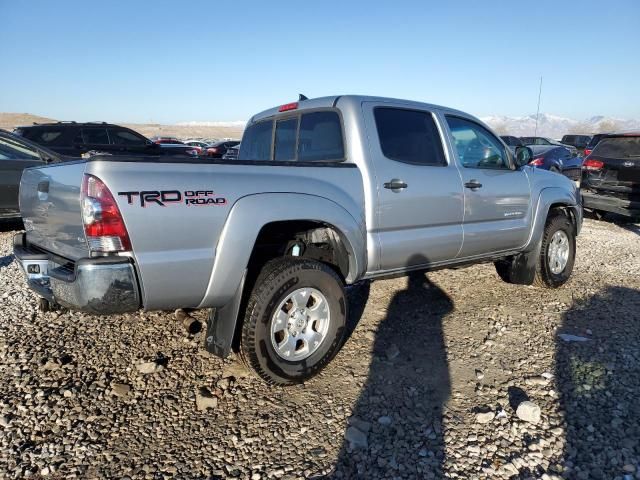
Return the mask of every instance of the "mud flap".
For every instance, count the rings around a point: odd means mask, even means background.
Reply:
[[[246,270],[232,300],[223,307],[211,309],[207,322],[207,328],[205,340],[205,345],[208,352],[225,359],[230,353],[236,329],[246,275]]]
[[[514,284],[532,285],[535,277],[537,260],[540,254],[541,240],[537,242],[536,246],[533,250],[515,255],[511,257],[510,274],[510,282]]]

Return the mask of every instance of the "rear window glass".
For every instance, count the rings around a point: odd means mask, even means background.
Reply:
[[[274,152],[272,158],[271,153],[273,121],[264,121],[256,123],[247,128],[242,139],[239,156],[241,160],[307,161],[342,161],[345,157],[341,120],[337,112],[333,111],[317,111],[315,112],[303,113],[293,118],[278,120],[276,124]]]
[[[271,156],[272,135],[273,121],[262,121],[249,126],[244,133],[240,151],[239,158],[243,160],[264,161],[270,160]]]
[[[106,128],[90,128],[88,129],[82,129],[82,136],[84,143],[89,144],[98,144],[105,145],[109,144],[109,139]]]
[[[612,138],[605,138],[600,141],[595,148],[592,155],[597,155],[609,158],[617,158],[640,157],[640,137],[616,137]]]
[[[296,116],[296,118],[277,121],[276,126],[275,138],[274,157],[275,161],[290,161],[295,160],[296,148],[296,138],[298,119]]]
[[[375,108],[374,114],[381,148],[384,155],[389,159],[407,163],[431,166],[445,166],[446,162],[439,133],[434,120],[432,114],[427,112],[385,107]]]

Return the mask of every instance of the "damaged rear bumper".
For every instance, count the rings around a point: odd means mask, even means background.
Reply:
[[[24,233],[14,236],[14,254],[26,276],[29,287],[41,296],[50,301],[71,309],[83,311],[94,314],[110,314],[137,311],[141,306],[140,290],[132,259],[124,257],[98,257],[81,259],[75,262],[66,262],[27,243]]]

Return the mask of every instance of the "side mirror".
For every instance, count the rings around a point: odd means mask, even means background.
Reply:
[[[533,157],[533,153],[530,147],[524,146],[517,146],[515,152],[515,157],[517,167],[519,168],[526,165],[530,162]]]

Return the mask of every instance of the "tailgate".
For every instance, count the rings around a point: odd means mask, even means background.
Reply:
[[[82,221],[80,198],[85,162],[73,162],[28,169],[23,173],[20,185],[20,208],[27,235],[27,241],[57,255],[73,260],[89,256],[89,252],[85,237]]]

